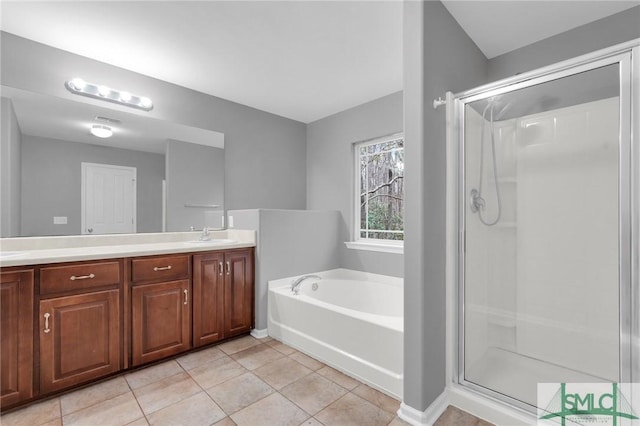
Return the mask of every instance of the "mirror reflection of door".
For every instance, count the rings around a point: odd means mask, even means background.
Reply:
[[[81,212],[82,234],[136,233],[136,167],[130,167],[82,162],[81,167],[82,172],[81,195]]]

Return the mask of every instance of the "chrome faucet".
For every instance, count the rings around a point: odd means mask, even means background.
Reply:
[[[210,230],[206,227],[204,227],[202,231],[202,233],[199,238],[200,241],[206,241],[210,240],[209,231]]]
[[[304,280],[311,278],[320,280],[322,279],[320,276],[316,275],[303,275],[292,282],[290,287],[292,292],[295,294],[293,295],[298,295],[299,288]]]

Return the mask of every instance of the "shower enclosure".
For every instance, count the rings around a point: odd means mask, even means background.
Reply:
[[[466,388],[528,411],[535,411],[538,382],[637,382],[637,346],[638,192],[638,145],[632,146],[632,126],[637,126],[638,113],[637,72],[637,45],[592,55],[454,96],[449,114],[458,130],[457,236],[457,360],[454,380]]]

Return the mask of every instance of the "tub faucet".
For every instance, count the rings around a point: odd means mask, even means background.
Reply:
[[[304,280],[311,278],[320,280],[322,279],[320,276],[316,275],[303,275],[292,282],[290,288],[294,295],[298,295],[299,288]]]
[[[210,238],[209,233],[209,229],[206,227],[204,227],[202,231],[202,233],[199,238],[200,241],[208,241]]]

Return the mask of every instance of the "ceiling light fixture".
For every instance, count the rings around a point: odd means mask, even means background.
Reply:
[[[131,107],[148,111],[153,110],[153,103],[148,97],[131,94],[130,92],[117,90],[104,85],[100,85],[87,82],[80,78],[74,78],[65,82],[65,87],[72,93],[97,99],[104,100]]]
[[[110,127],[107,126],[94,124],[90,129],[90,133],[95,136],[101,138],[107,138],[112,136],[113,132]]]

